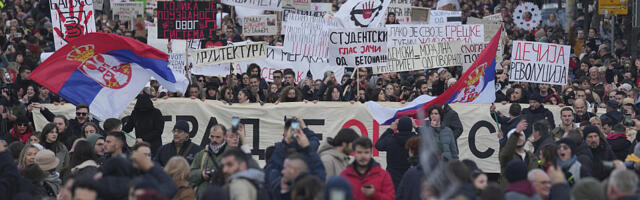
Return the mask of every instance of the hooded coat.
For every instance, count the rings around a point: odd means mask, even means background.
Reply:
[[[555,127],[555,123],[553,115],[551,111],[550,111],[542,105],[539,106],[539,107],[535,109],[527,108],[523,109],[522,114],[522,115],[529,125],[525,131],[526,136],[528,137],[531,135],[532,131],[532,123],[533,125],[536,121],[543,120],[547,120],[548,124],[550,125],[550,129],[556,128]]]
[[[350,157],[346,154],[335,149],[332,145],[325,141],[326,142],[322,142],[318,150],[318,153],[321,159],[325,169],[326,175],[326,180],[329,180],[329,178],[335,176],[339,176],[340,174],[349,164]]]
[[[130,117],[124,122],[123,129],[126,132],[131,132],[135,128],[136,137],[148,142],[151,144],[151,149],[153,154],[155,154],[159,147],[162,145],[161,136],[163,132],[165,122],[163,118],[160,110],[154,107],[152,102],[148,95],[142,94],[138,95],[136,103]]]
[[[229,194],[231,200],[258,200],[258,188],[253,184],[257,184],[261,185],[264,184],[264,172],[258,169],[248,168],[248,169],[237,173],[230,176],[226,188]]]
[[[397,126],[398,131],[394,133],[392,129],[387,129],[378,140],[375,145],[376,149],[387,152],[386,160],[387,164],[387,170],[390,174],[395,187],[396,188],[398,187],[403,175],[410,167],[408,160],[409,157],[408,152],[405,148],[405,145],[408,139],[418,135],[412,131],[413,125],[411,119],[407,117],[401,117]]]
[[[606,136],[607,140],[607,141],[610,145],[612,150],[616,156],[616,159],[620,160],[624,160],[630,153],[633,153],[633,146],[629,140],[627,140],[625,133],[612,133]]]

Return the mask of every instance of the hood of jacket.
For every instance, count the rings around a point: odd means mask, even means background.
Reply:
[[[318,153],[321,157],[324,155],[330,155],[334,158],[340,160],[349,160],[349,155],[347,155],[343,153],[336,150],[332,145],[325,141],[323,141],[318,149]]]
[[[264,183],[264,178],[265,176],[263,171],[257,169],[249,168],[248,169],[237,173],[230,176],[229,180],[232,180],[237,178],[241,178],[248,179],[256,183],[260,184]]]
[[[614,140],[620,138],[626,138],[626,134],[624,133],[612,133],[606,136],[607,140]]]
[[[60,178],[60,176],[58,172],[52,172],[54,173],[49,173],[45,179],[46,182],[56,184],[60,184],[61,186],[62,182]]]
[[[134,105],[134,110],[143,111],[149,111],[154,109],[155,108],[149,96],[145,94],[141,94],[137,96],[137,100],[135,106]]]
[[[77,170],[83,169],[83,168],[92,166],[95,167],[99,167],[99,165],[93,160],[87,160],[78,165],[72,168],[71,171],[73,172]]]

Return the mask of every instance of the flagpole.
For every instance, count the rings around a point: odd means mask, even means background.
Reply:
[[[190,69],[189,65],[190,65],[188,57],[189,57],[188,49],[189,49],[188,39],[186,39],[185,42],[185,59],[186,63],[185,68],[185,74],[186,78],[190,81]]]
[[[357,83],[357,87],[356,96],[360,95],[359,94],[360,87],[359,76],[360,78],[358,71],[359,71],[357,67],[356,67],[354,71],[356,74],[357,78],[356,83]]]

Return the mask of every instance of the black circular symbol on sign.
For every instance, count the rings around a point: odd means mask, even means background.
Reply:
[[[488,129],[490,133],[494,133],[496,132],[496,128],[490,123],[484,120],[482,120],[475,123],[470,130],[468,140],[469,147],[471,151],[474,155],[475,156],[482,159],[490,157],[496,151],[492,148],[488,148],[486,151],[482,152],[477,149],[475,141],[477,131],[481,128],[484,127]]]

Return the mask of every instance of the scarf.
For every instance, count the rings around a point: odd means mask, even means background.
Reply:
[[[578,158],[574,155],[571,157],[572,158],[566,161],[563,161],[559,159],[557,161],[558,165],[562,167],[563,168],[567,168],[571,166],[577,159]]]
[[[210,148],[211,150],[214,154],[218,154],[219,152],[226,143],[226,141],[222,141],[224,142],[218,145],[214,145],[213,143],[210,144]]]

